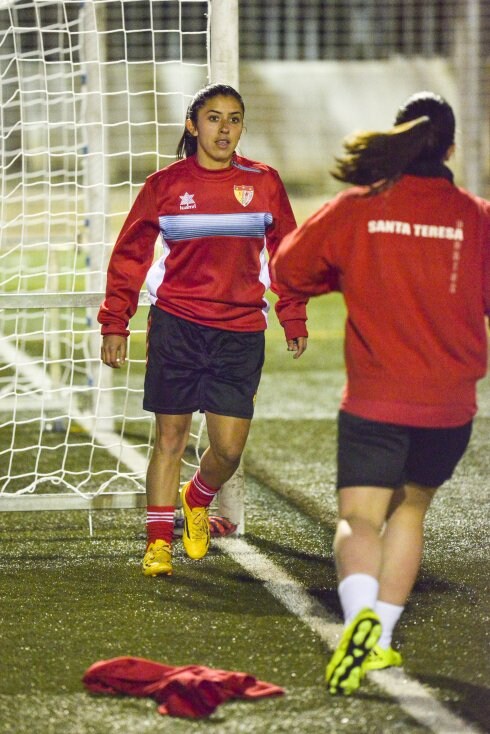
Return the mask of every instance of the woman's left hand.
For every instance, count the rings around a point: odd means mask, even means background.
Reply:
[[[298,338],[292,339],[287,340],[287,347],[288,351],[295,352],[292,359],[297,359],[306,351],[307,345],[308,337],[298,337]]]

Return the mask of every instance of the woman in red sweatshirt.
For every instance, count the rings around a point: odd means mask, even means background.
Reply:
[[[129,320],[136,311],[140,290],[145,278],[152,306],[149,314],[147,363],[143,408],[156,414],[155,442],[147,473],[147,546],[143,564],[144,575],[172,574],[172,541],[182,455],[186,449],[193,411],[205,412],[209,441],[194,477],[181,490],[184,519],[183,543],[190,558],[200,559],[207,553],[210,537],[208,507],[217,492],[236,470],[247,438],[264,357],[264,334],[269,306],[264,293],[269,287],[277,292],[269,273],[268,259],[284,236],[296,226],[285,189],[275,169],[235,154],[244,124],[244,103],[238,92],[228,85],[214,84],[197,91],[188,108],[184,131],[177,152],[178,161],[148,177],[130,212],[115,245],[108,268],[106,296],[98,315],[103,337],[102,362],[115,369],[125,364]],[[299,358],[307,344],[305,299],[280,295],[275,308],[285,332],[288,349]],[[153,263],[155,241],[160,235],[162,247],[161,257]]]
[[[283,240],[273,260],[273,272],[284,295],[307,297],[340,290],[346,302],[345,356],[347,380],[338,418],[338,519],[334,548],[345,631],[325,673],[329,692],[348,694],[357,689],[366,670],[402,665],[401,654],[391,647],[392,634],[416,579],[422,555],[424,517],[438,487],[450,478],[468,443],[476,407],[476,382],[486,374],[488,349],[485,317],[490,314],[490,204],[457,187],[445,162],[454,150],[455,120],[450,104],[437,95],[426,91],[412,96],[398,112],[393,130],[383,133],[359,133],[344,141],[345,151],[332,175],[354,185],[333,199]]]

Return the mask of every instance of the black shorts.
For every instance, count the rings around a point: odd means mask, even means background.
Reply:
[[[399,488],[408,481],[427,487],[438,487],[450,478],[467,447],[471,436],[472,422],[453,428],[419,428],[367,420],[340,410],[338,421],[337,487],[365,486]]]
[[[264,332],[234,332],[200,325],[174,316],[152,306],[148,317],[147,364],[144,387],[143,409],[156,413],[176,415],[207,411],[221,415],[252,419],[256,394],[260,380],[264,357],[265,341]]]

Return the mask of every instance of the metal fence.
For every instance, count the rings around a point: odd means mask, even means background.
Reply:
[[[240,2],[241,49],[240,54],[242,59],[306,60],[341,59],[355,60],[388,58],[393,55],[450,55],[453,41],[452,27],[458,3],[454,0],[413,0],[380,2],[375,0],[269,0],[267,4],[260,2]]]
[[[267,0],[242,0],[238,3],[240,58],[245,61],[272,60],[314,60],[331,59],[346,60],[385,59],[395,55],[432,57],[454,55],[458,20],[470,11],[478,21],[482,48],[488,47],[490,19],[489,0]],[[147,59],[149,47],[153,47],[155,60],[175,59],[179,53],[187,61],[202,60],[205,52],[198,36],[206,27],[206,2],[187,2],[183,0],[123,0],[108,5],[106,23],[106,47],[109,61]],[[48,54],[51,48],[54,55],[62,45],[52,29],[60,13],[61,3],[47,2],[35,9],[32,4],[20,5],[18,12],[19,22],[26,29],[21,39],[25,49],[36,48],[38,42],[32,29],[36,12],[45,37],[44,46]],[[82,2],[64,3],[64,11],[74,23]]]
[[[458,181],[483,196],[490,192],[490,0],[267,0],[239,0],[237,54],[240,61],[240,90],[245,96],[249,126],[244,152],[278,167],[288,183],[299,188],[324,186],[334,141],[361,124],[384,124],[391,109],[408,93],[426,87],[446,95],[455,108],[458,120]],[[108,118],[120,118],[122,101],[117,97],[121,76],[128,77],[135,90],[129,125],[138,126],[141,152],[128,171],[124,127],[115,127],[110,141],[113,159],[111,178],[139,180],[150,172],[152,156],[146,154],[154,145],[143,124],[153,119],[154,111],[144,94],[158,68],[159,114],[180,125],[182,115],[167,111],[168,91],[174,87],[172,60],[178,59],[185,64],[205,64],[207,52],[201,38],[206,29],[208,2],[196,0],[113,0],[109,3],[93,0],[95,9],[107,6],[100,37],[104,45],[106,85],[113,96]],[[77,63],[77,39],[74,31],[71,44],[59,42],[60,12],[66,13],[66,27],[72,26],[83,3],[73,0],[34,3],[9,0],[0,6],[0,22],[13,6],[18,20],[20,50],[25,58],[41,44],[47,63]],[[171,128],[164,128],[160,137],[158,155],[166,159],[173,155],[178,134]],[[308,114],[307,135],[296,134]],[[211,11],[216,17],[217,0],[211,1]],[[195,91],[191,76],[186,93]],[[304,149],[304,171],[299,170]],[[320,160],[317,150],[327,151]],[[237,6],[231,0],[225,8]]]

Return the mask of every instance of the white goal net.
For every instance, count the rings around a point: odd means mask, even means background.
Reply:
[[[142,293],[140,310],[131,323],[128,368],[115,373],[100,363],[100,329],[95,317],[104,292],[106,264],[118,231],[145,177],[173,161],[188,102],[196,90],[210,80],[210,3],[199,0],[94,0],[90,1],[0,0],[1,215],[0,220],[0,510],[100,506],[135,506],[144,504],[144,477],[152,440],[153,417],[141,409],[145,353],[146,309]],[[202,424],[196,419],[183,477],[194,471],[201,442]]]

